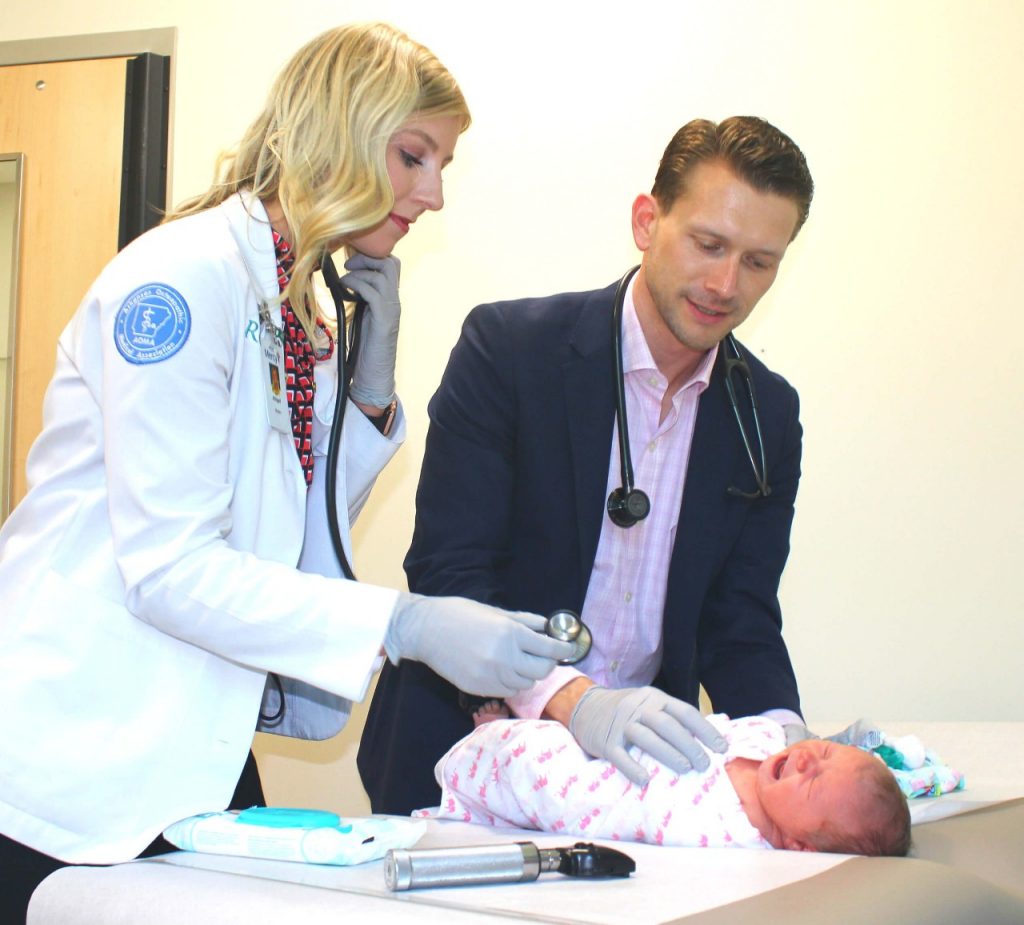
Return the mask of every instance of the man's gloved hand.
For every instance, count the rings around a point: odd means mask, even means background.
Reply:
[[[345,266],[350,272],[341,278],[341,283],[354,292],[366,303],[367,311],[363,317],[361,338],[350,393],[354,402],[384,409],[395,399],[395,369],[401,308],[398,291],[400,263],[396,257],[375,258],[362,254],[355,254],[346,261]]]
[[[628,747],[635,745],[677,773],[684,773],[692,768],[704,771],[711,762],[697,739],[715,751],[724,752],[727,744],[720,734],[693,706],[652,687],[616,689],[593,686],[586,691],[575,706],[569,722],[569,729],[582,747],[591,755],[608,760],[637,786],[646,785],[649,773],[627,753]]]
[[[400,596],[386,634],[384,646],[390,660],[395,663],[404,658],[423,662],[466,693],[489,697],[507,697],[527,688],[550,673],[558,660],[570,657],[574,651],[574,644],[553,639],[544,634],[545,618],[535,614],[507,611],[459,597],[427,597],[406,593]]]
[[[837,743],[856,746],[862,748],[873,749],[882,744],[883,734],[880,728],[872,721],[866,718],[860,718],[838,733],[824,737],[829,740]]]
[[[790,723],[783,726],[786,737],[786,746],[789,747],[801,741],[809,739],[816,739],[821,738],[804,725],[799,723]]]

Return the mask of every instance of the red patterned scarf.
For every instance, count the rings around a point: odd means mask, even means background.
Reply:
[[[295,444],[307,486],[312,483],[314,459],[312,448],[312,428],[315,387],[314,367],[317,361],[329,359],[333,356],[334,340],[321,321],[317,321],[317,328],[326,337],[327,347],[318,354],[310,343],[302,326],[293,311],[289,299],[281,303],[281,312],[285,335],[284,344],[287,395]],[[295,259],[289,243],[275,230],[273,234],[280,292],[286,288]]]

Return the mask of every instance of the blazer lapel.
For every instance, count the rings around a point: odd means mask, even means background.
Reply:
[[[686,587],[703,587],[708,579],[705,573],[720,552],[715,546],[715,538],[728,534],[727,520],[740,515],[744,507],[727,496],[727,487],[736,482],[740,457],[737,451],[738,438],[735,421],[723,383],[722,360],[720,351],[707,389],[700,398],[669,575],[667,603],[674,602],[676,593],[685,593]]]
[[[708,387],[700,398],[692,442],[679,524],[703,525],[696,528],[705,533],[709,522],[705,518],[720,511],[735,461],[731,437],[735,424],[722,380],[721,358],[716,361]]]
[[[595,556],[606,507],[606,490],[615,412],[611,323],[613,287],[591,294],[584,303],[563,369],[564,392],[568,423],[568,438],[580,558],[580,574],[584,580],[579,595],[582,602]]]

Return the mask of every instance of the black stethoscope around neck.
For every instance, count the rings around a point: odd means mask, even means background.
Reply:
[[[366,307],[365,303],[342,284],[330,254],[325,253],[321,260],[321,272],[336,308],[337,335],[335,348],[337,352],[337,382],[332,424],[326,460],[325,487],[326,514],[332,547],[344,577],[350,580],[356,579],[344,550],[337,510],[337,463],[343,425],[352,376],[358,352],[362,320]],[[345,302],[355,302],[350,330],[346,320]]]
[[[730,332],[722,343],[724,386],[758,487],[749,493],[731,485],[726,489],[729,496],[752,500],[769,497],[771,491],[767,471],[763,438],[753,380],[746,360],[736,340]],[[629,440],[623,367],[622,318],[624,301],[629,282],[638,270],[638,265],[626,272],[618,284],[614,299],[612,317],[616,396],[616,415],[621,471],[621,486],[612,491],[607,502],[608,516],[618,527],[629,528],[648,516],[651,507],[649,497],[641,490],[635,487]],[[745,381],[758,450],[755,455],[754,447],[740,413],[734,379],[737,374]]]
[[[342,284],[330,255],[326,251],[321,260],[321,272],[336,308],[337,334],[336,341],[338,382],[336,387],[332,426],[326,460],[325,487],[325,504],[330,540],[341,571],[346,579],[356,580],[344,549],[337,513],[337,464],[342,428],[359,341],[362,320],[366,307],[364,302]],[[260,728],[271,729],[283,722],[286,706],[286,699],[280,676],[270,671],[268,678],[278,694],[278,709],[272,714],[259,713]],[[351,327],[347,324],[345,302],[355,302]]]

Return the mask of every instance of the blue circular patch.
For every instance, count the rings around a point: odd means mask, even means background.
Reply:
[[[124,358],[134,364],[148,364],[163,361],[178,352],[188,339],[191,325],[190,314],[186,300],[172,287],[159,283],[150,283],[135,289],[125,300],[118,311],[114,325],[114,336],[117,349]]]

